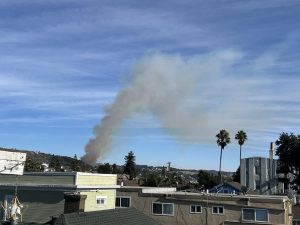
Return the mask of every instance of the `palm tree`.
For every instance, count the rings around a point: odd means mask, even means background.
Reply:
[[[240,132],[239,130],[235,136],[235,139],[238,140],[238,144],[240,145],[240,169],[241,167],[241,158],[242,146],[247,139],[247,134],[242,130],[240,130]]]
[[[218,175],[219,179],[219,183],[221,183],[221,167],[222,157],[222,153],[226,145],[230,143],[230,139],[229,134],[224,128],[223,130],[219,130],[221,131],[216,135],[217,139],[217,143],[219,147],[220,145],[221,150],[220,155],[219,174]]]

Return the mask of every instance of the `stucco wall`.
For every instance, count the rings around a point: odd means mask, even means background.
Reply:
[[[87,197],[85,201],[85,212],[92,211],[104,210],[109,209],[114,209],[115,207],[115,203],[116,193],[115,189],[111,189],[107,190],[89,191],[84,192],[80,192],[80,194],[88,196]],[[105,206],[97,207],[96,202],[96,197],[98,196],[103,196],[107,198],[107,203]]]
[[[28,185],[37,184],[45,184],[49,185],[54,184],[63,185],[67,184],[68,185],[74,185],[75,183],[75,173],[73,174],[67,174],[67,172],[64,176],[62,173],[57,173],[57,176],[52,173],[38,173],[34,174],[25,174],[22,176],[8,175],[4,175],[4,174],[0,175],[0,184],[11,184],[16,185],[14,184],[18,183],[18,185],[25,184],[30,184]]]
[[[77,185],[87,186],[106,185],[116,185],[117,183],[117,175],[111,174],[93,174],[81,173],[77,173],[77,177],[76,182]]]
[[[202,198],[194,199],[189,196],[183,197],[179,200],[174,197],[162,195],[161,196],[148,194],[149,195],[139,195],[137,191],[129,191],[118,189],[117,192],[117,196],[131,196],[131,206],[136,208],[144,213],[166,225],[180,224],[184,225],[188,224],[191,225],[206,224],[206,220],[208,225],[216,225],[221,224],[226,221],[233,221],[237,223],[242,220],[242,208],[267,208],[269,213],[269,224],[285,224],[285,214],[284,205],[277,200],[277,203],[271,202],[266,202],[262,203],[256,202],[250,202],[247,206],[247,202],[238,199],[234,200],[229,198],[224,201],[213,199],[208,199]],[[156,215],[152,215],[152,202],[159,202],[174,203],[174,215],[170,216]],[[196,214],[190,214],[190,204],[201,205],[202,207],[202,213]],[[224,215],[212,214],[212,206],[224,206]]]

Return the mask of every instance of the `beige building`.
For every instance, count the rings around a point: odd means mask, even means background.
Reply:
[[[291,204],[288,198],[283,196],[238,195],[222,194],[212,194],[179,192],[172,188],[160,188],[130,187],[122,187],[117,190],[117,196],[116,207],[133,207],[153,218],[165,225],[197,225],[201,224],[208,225],[224,225],[255,224],[290,225],[292,220],[291,213]]]

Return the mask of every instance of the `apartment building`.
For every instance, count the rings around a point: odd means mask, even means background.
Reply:
[[[279,182],[278,179],[277,168],[278,170],[278,160],[274,159],[274,143],[270,143],[269,158],[259,157],[255,157],[245,158],[241,160],[240,177],[241,175],[241,186],[245,186],[249,189],[254,191],[258,194],[270,195],[275,194],[280,194],[284,193],[284,187],[283,183]]]
[[[122,187],[117,189],[116,208],[133,207],[139,210],[145,214],[165,225],[196,225],[200,224],[213,225],[224,225],[261,224],[284,225],[292,225],[291,202],[287,197],[283,196],[242,195],[207,193],[197,193],[181,192],[171,188],[157,188],[135,187]]]

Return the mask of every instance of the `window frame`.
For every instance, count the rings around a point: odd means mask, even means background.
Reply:
[[[269,222],[269,211],[268,209],[260,208],[242,208],[242,221],[247,221],[262,222]],[[258,210],[262,210],[266,211],[267,215],[267,219],[266,221],[264,220],[257,220],[256,211]],[[254,210],[254,220],[250,220],[244,219],[244,209],[250,210]]]
[[[202,205],[191,204],[190,207],[190,213],[193,214],[198,214],[202,213]],[[200,211],[199,212],[197,211],[193,212],[192,209],[193,205],[194,206],[196,210],[197,207],[200,207]]]
[[[215,205],[215,206],[212,206],[212,213],[212,214],[217,215],[225,215],[225,210],[224,206],[219,205]],[[216,213],[213,212],[215,210],[213,210],[216,206],[217,207],[218,211],[217,209],[218,212]],[[223,208],[223,213],[220,213],[219,210],[219,208]]]
[[[115,207],[118,208],[127,208],[131,207],[131,196],[116,196],[116,202]],[[121,200],[124,198],[129,199],[129,206],[122,206],[122,203],[121,205],[122,201]],[[117,198],[119,198],[120,199],[120,206],[116,206],[117,202]]]
[[[107,196],[96,196],[96,207],[106,207],[107,205]],[[98,199],[104,199],[104,203],[103,204],[99,204],[97,203]]]
[[[151,210],[153,215],[164,216],[174,216],[174,211],[175,211],[174,207],[174,203],[158,202],[152,202],[151,206],[152,204]],[[156,213],[153,212],[153,205],[156,204],[161,204],[162,206],[162,214]],[[164,213],[164,208],[163,206],[166,205],[172,205],[172,214],[168,214]]]

